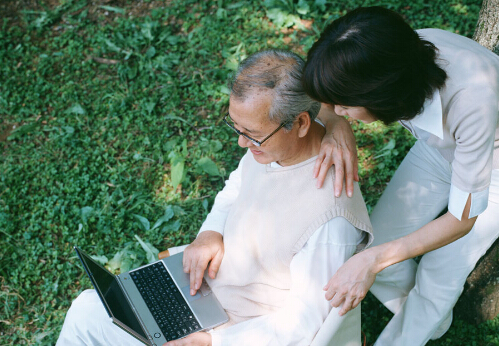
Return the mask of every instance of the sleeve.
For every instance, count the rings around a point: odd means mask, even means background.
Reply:
[[[300,252],[295,255],[291,262],[291,284],[290,295],[284,307],[272,314],[261,316],[227,328],[211,332],[213,346],[226,345],[259,345],[263,346],[280,345],[309,345],[326,318],[331,311],[327,326],[333,325],[338,334],[342,334],[341,339],[358,340],[360,345],[360,314],[350,315],[350,312],[340,317],[336,311],[332,311],[329,303],[325,298],[323,288],[330,278],[343,263],[354,254],[358,243],[362,242],[363,234],[342,217],[337,217],[320,227],[311,237]],[[359,320],[358,324],[359,328],[348,328],[352,323],[352,317]]]
[[[474,217],[486,209],[488,201],[488,187],[490,183],[492,169],[494,141],[498,118],[498,96],[496,91],[489,87],[474,85],[461,90],[455,95],[448,107],[448,118],[446,122],[456,142],[456,147],[452,164],[451,190],[448,209],[456,218],[460,219],[469,194],[471,194],[472,206],[469,217]]]
[[[241,184],[242,168],[242,164],[246,155],[240,160],[238,167],[229,175],[229,179],[225,181],[225,187],[216,195],[213,207],[203,223],[198,234],[208,230],[215,231],[223,235],[224,226],[230,209],[233,203],[239,194]]]

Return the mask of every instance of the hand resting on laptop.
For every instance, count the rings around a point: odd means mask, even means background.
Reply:
[[[190,273],[190,294],[195,295],[197,291],[201,286],[202,281],[205,270],[208,268],[208,274],[210,278],[214,279],[220,267],[224,254],[224,247],[223,238],[220,233],[213,231],[206,231],[199,234],[199,236],[184,250],[183,265],[184,273]]]

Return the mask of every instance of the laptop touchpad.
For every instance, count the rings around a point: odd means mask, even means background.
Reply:
[[[188,302],[196,300],[200,298],[201,298],[201,293],[200,295],[199,290],[193,297],[190,293],[190,285],[188,285],[181,288],[181,289]]]

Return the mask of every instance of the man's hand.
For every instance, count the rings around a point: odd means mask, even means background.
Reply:
[[[320,151],[314,167],[314,177],[317,178],[317,188],[322,187],[327,173],[331,166],[335,164],[335,177],[334,188],[336,197],[340,197],[343,187],[343,180],[346,179],[346,192],[350,198],[353,194],[353,181],[359,181],[358,172],[358,163],[356,143],[354,135],[349,123],[345,118],[338,116],[330,105],[322,104],[319,116],[321,121],[323,121],[326,127],[326,133],[322,140]]]
[[[221,264],[224,254],[223,236],[219,233],[214,231],[204,231],[184,250],[183,261],[183,269],[185,273],[190,273],[190,294],[194,296],[200,287],[203,279],[204,272],[210,263],[208,274],[213,280],[215,278]]]
[[[167,342],[162,346],[210,346],[212,345],[211,334],[204,332],[199,332],[188,335],[186,338],[175,340]]]
[[[376,276],[374,269],[375,264],[374,259],[367,249],[361,253],[357,254],[352,257],[342,265],[324,288],[327,291],[325,295],[326,299],[330,301],[333,307],[341,307],[338,315],[342,316],[359,305],[366,295],[375,280]]]

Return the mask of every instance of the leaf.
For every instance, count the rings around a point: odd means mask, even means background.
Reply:
[[[381,150],[391,150],[395,148],[396,143],[394,139],[392,137],[389,141]]]
[[[31,132],[39,126],[41,124],[38,122],[34,122],[32,123],[26,124],[17,128],[13,130],[7,139],[7,140],[11,141],[22,136],[23,135]]]
[[[155,229],[161,226],[164,222],[168,222],[174,215],[174,212],[172,207],[170,206],[168,206],[165,211],[165,214],[160,218],[156,221],[152,228],[153,229]]]
[[[83,222],[86,224],[88,220],[94,213],[94,208],[88,206],[86,207],[81,208],[80,212]]]
[[[325,11],[326,5],[326,0],[315,0],[314,3],[314,4],[317,8],[318,6],[321,11]]]
[[[223,85],[219,87],[219,91],[222,93],[227,94],[225,95],[230,95],[230,93],[231,93],[229,88],[227,86]]]
[[[165,119],[178,120],[186,123],[188,124],[190,123],[186,120],[180,117],[173,115],[169,114],[171,115],[167,115],[163,118]]]
[[[120,269],[123,265],[123,255],[125,251],[126,250],[122,250],[118,252],[117,252],[112,259],[108,262],[106,266],[108,270],[114,273]]]
[[[68,113],[82,115],[86,114],[86,112],[83,107],[79,104],[77,104],[79,103],[75,104],[71,107],[66,110],[66,113]]]
[[[109,6],[104,5],[100,5],[99,7],[108,11],[110,11],[121,14],[125,15],[125,10],[121,8]]]
[[[176,220],[176,221],[172,223],[168,223],[163,226],[161,230],[163,234],[165,234],[171,232],[172,232],[176,234],[180,228],[181,224],[180,220]]]
[[[107,257],[103,255],[99,256],[95,255],[91,255],[90,257],[97,262],[104,266],[109,262],[107,261],[109,261]]]
[[[389,140],[389,142],[378,152],[380,153],[372,158],[376,159],[391,154],[393,149],[395,148],[396,142],[393,138]]]
[[[171,180],[174,190],[176,190],[178,185],[182,182],[184,174],[184,171],[185,161],[182,156],[176,155],[171,161]]]
[[[153,27],[153,23],[149,22],[148,22],[141,24],[141,32],[143,36],[144,37],[150,41],[154,40],[153,39],[152,31]]]
[[[143,105],[144,109],[146,110],[148,114],[151,114],[154,109],[156,105],[156,102],[152,101],[148,101],[150,102],[144,102]]]
[[[107,39],[104,40],[104,41],[109,48],[113,51],[117,52],[121,52],[123,50],[114,44],[114,43]]]
[[[180,37],[175,35],[171,36],[168,36],[166,39],[169,44],[173,46],[177,45],[180,39]]]
[[[75,130],[73,127],[69,126],[63,126],[62,128],[64,129],[67,134],[72,134],[76,131]]]
[[[154,46],[151,46],[146,52],[146,57],[151,58],[155,56],[156,52],[156,50]]]
[[[210,142],[211,146],[211,150],[214,152],[217,152],[223,149],[223,144],[218,140],[214,140]]]
[[[144,242],[138,235],[135,235],[135,237],[142,247],[146,253],[146,257],[148,261],[148,263],[151,263],[157,261],[158,259],[159,250],[157,249],[149,243]]]
[[[144,217],[137,214],[132,214],[140,223],[142,225],[142,229],[145,231],[148,231],[150,228],[150,223],[148,219]]]
[[[226,58],[225,67],[230,70],[235,71],[238,69],[239,63],[238,59],[235,57],[231,57],[227,59]],[[231,92],[227,93],[230,94],[230,93]]]
[[[117,252],[113,258],[107,263],[106,267],[113,273],[121,272],[125,272],[137,267],[141,265],[142,262],[137,253],[133,248],[134,243],[128,243],[128,245],[123,249]]]
[[[310,7],[306,0],[299,0],[297,6],[297,10],[296,10],[299,14],[303,15],[307,15],[310,11]]]
[[[207,157],[202,157],[204,158],[199,159],[197,163],[200,168],[205,172],[210,175],[215,176],[220,175],[217,165],[211,159]]]

